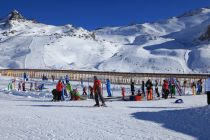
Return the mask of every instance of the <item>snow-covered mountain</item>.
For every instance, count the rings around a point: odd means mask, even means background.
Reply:
[[[34,21],[25,19],[18,11],[13,11],[8,17],[0,21],[0,64],[2,68],[46,68],[69,69],[96,69],[101,62],[108,59],[114,55],[119,50],[119,46],[115,45],[114,44],[99,38],[96,39],[94,33],[86,30],[82,28],[76,28],[71,25],[59,26],[60,27],[38,23]]]
[[[81,28],[72,27],[72,25],[58,26],[47,25],[39,23],[33,20],[29,20],[25,18],[16,10],[12,12],[5,18],[0,20],[0,68],[36,68],[71,69],[94,70],[116,71],[131,72],[157,72],[178,73],[201,72],[210,72],[210,8],[207,7],[191,11],[177,17],[173,17],[168,19],[152,23],[137,24],[135,25],[119,27],[108,27],[99,29],[91,32]]]

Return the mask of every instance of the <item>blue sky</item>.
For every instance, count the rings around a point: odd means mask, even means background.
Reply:
[[[11,10],[16,9],[22,13],[25,17],[31,19],[35,19],[40,22],[48,24],[57,25],[73,24],[75,26],[80,26],[90,30],[100,27],[109,26],[115,26],[128,25],[133,23],[137,23],[150,22],[163,19],[174,16],[177,16],[189,10],[203,7],[210,6],[210,0],[0,0],[0,17],[6,16]]]

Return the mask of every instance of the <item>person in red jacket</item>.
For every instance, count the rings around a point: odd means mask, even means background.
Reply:
[[[163,98],[167,99],[168,98],[169,90],[169,85],[167,80],[164,80],[163,87],[162,85],[163,94]]]
[[[99,97],[102,102],[102,105],[101,106],[106,106],[105,101],[102,95],[101,81],[99,80],[98,79],[95,75],[94,78],[94,82],[93,89],[95,96],[95,100],[96,104],[93,106],[98,106],[99,107],[100,106],[99,101],[99,99],[98,99]]]
[[[126,92],[125,87],[122,87],[121,89],[122,99],[125,100],[125,94]]]
[[[60,102],[62,93],[63,88],[63,84],[62,84],[61,80],[59,80],[56,86],[57,96],[57,100],[59,100]]]

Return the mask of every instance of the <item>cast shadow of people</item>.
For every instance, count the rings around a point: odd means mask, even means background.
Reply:
[[[147,121],[151,121],[157,123],[162,124],[162,127],[178,132],[194,137],[200,140],[206,140],[210,139],[210,132],[209,134],[210,126],[210,107],[206,106],[208,107],[191,108],[187,109],[171,110],[167,110],[156,112],[137,112],[132,114],[133,117],[137,119]]]

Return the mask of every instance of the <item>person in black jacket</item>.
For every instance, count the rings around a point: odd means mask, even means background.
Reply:
[[[131,81],[131,86],[130,84],[131,88],[131,92],[133,96],[135,92],[135,88],[134,83],[135,82]]]
[[[155,80],[155,91],[157,95],[157,97],[161,97],[160,96],[158,89],[158,82],[159,81]]]
[[[142,81],[141,90],[142,88],[142,93],[144,96],[145,98],[145,83],[146,82]]]
[[[148,100],[152,100],[153,96],[152,98],[152,87],[153,85],[151,80],[149,79],[146,83],[146,85],[145,85],[147,89],[147,98]]]

